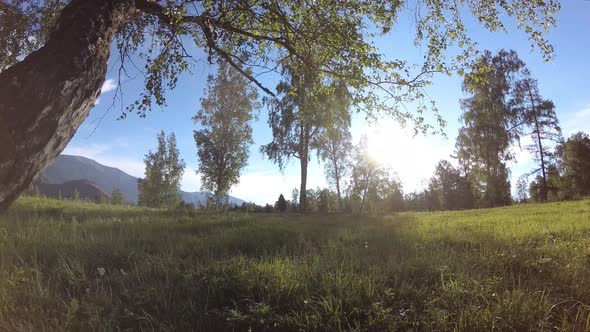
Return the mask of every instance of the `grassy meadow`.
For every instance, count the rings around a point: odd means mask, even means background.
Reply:
[[[590,331],[590,200],[459,212],[411,213],[374,217],[333,215],[221,214],[198,213],[191,216],[133,207],[108,206],[34,198],[21,198],[9,211],[0,216],[0,331],[107,330],[234,331],[414,331],[563,330]]]

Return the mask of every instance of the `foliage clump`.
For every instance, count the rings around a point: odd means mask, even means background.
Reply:
[[[220,62],[217,76],[209,76],[208,81],[207,95],[201,100],[201,107],[193,119],[201,128],[193,132],[199,158],[197,172],[201,176],[202,188],[212,192],[215,205],[220,206],[226,205],[231,187],[239,182],[239,178],[242,171],[247,164],[250,144],[253,144],[251,122],[254,116],[254,111],[261,107],[257,101],[258,95],[256,89],[236,70],[224,62]]]
[[[163,130],[157,136],[158,145],[156,152],[148,152],[144,159],[145,167],[145,177],[138,179],[138,204],[142,206],[157,208],[175,208],[180,202],[180,181],[184,172],[185,165],[184,161],[180,158],[174,133],[172,133],[167,137]]]

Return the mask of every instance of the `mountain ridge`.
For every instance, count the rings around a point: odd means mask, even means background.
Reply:
[[[36,183],[37,187],[42,194],[49,197],[62,197],[71,199],[75,197],[75,193],[76,191],[80,199],[95,201],[97,201],[103,196],[108,196],[105,192],[98,187],[94,182],[84,179],[68,181],[60,184],[44,183]]]
[[[118,168],[101,164],[92,159],[85,157],[73,155],[61,154],[43,171],[39,177],[41,184],[52,185],[61,185],[68,182],[78,180],[86,180],[91,182],[102,191],[110,196],[114,188],[118,188],[122,193],[127,203],[136,204],[138,196],[137,183],[138,178],[128,174]],[[181,197],[185,202],[197,205],[205,203],[210,194],[206,192],[188,192],[180,190]],[[232,204],[240,205],[246,201],[229,195],[229,202]]]

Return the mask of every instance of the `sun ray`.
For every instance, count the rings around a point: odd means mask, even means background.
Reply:
[[[402,128],[395,120],[383,119],[376,123],[364,128],[363,133],[367,136],[369,152],[373,159],[385,166],[389,167],[398,174],[404,185],[405,190],[416,190],[422,187],[424,181],[428,179],[431,175],[437,162],[442,159],[448,159],[452,151],[452,143],[447,142],[442,138],[439,140],[432,137],[418,136],[413,136],[413,131],[409,128]]]

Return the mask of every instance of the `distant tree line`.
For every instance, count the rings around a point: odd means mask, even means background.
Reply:
[[[409,210],[451,210],[502,206],[514,203],[511,191],[509,162],[514,160],[513,147],[520,146],[521,138],[529,136],[532,143],[523,147],[533,155],[538,166],[517,183],[517,188],[525,188],[524,196],[540,202],[558,199],[567,199],[588,195],[585,185],[590,171],[586,162],[588,154],[584,144],[585,134],[579,133],[564,142],[553,102],[541,96],[537,82],[515,52],[502,50],[495,55],[488,51],[478,58],[469,72],[464,74],[463,90],[467,97],[460,101],[463,112],[455,147],[454,160],[442,160],[436,165],[434,174],[422,191],[403,195],[401,183],[393,171],[378,164],[368,152],[366,137],[353,148],[349,130],[350,125],[349,96],[345,87],[335,81],[319,94],[311,95],[305,89],[305,77],[298,76],[279,85],[284,94],[274,99],[269,115],[274,141],[261,149],[283,169],[285,162],[294,157],[301,161],[301,182],[298,205],[292,199],[288,205],[303,212],[315,211],[386,212]],[[325,166],[326,175],[332,189],[318,189],[318,195],[306,189],[307,161],[310,149],[315,149]],[[329,197],[338,197],[338,204],[330,203]],[[529,185],[528,176],[536,176]]]
[[[291,200],[286,200],[282,193],[274,205],[275,212],[314,213],[384,213],[404,211],[404,196],[401,182],[392,170],[378,163],[368,151],[367,138],[363,136],[357,145],[353,145],[350,141],[350,135],[343,135],[338,140],[340,145],[345,145],[350,148],[345,150],[338,150],[339,157],[332,156],[332,162],[326,163],[326,175],[333,189],[326,188],[306,189],[306,204],[301,206],[300,191],[296,188],[292,191]]]
[[[221,61],[217,74],[209,77],[205,96],[201,100],[201,106],[193,119],[199,128],[193,132],[198,156],[197,173],[201,176],[202,188],[212,194],[207,202],[197,207],[180,199],[180,181],[186,165],[180,157],[174,132],[167,136],[163,131],[158,134],[156,152],[149,151],[145,158],[145,177],[138,180],[139,205],[191,213],[197,208],[254,212],[327,213],[387,213],[409,210],[456,210],[499,206],[528,201],[540,202],[578,198],[590,195],[590,139],[586,133],[579,132],[564,141],[552,100],[541,97],[537,82],[515,52],[502,50],[495,55],[486,51],[464,76],[463,90],[467,97],[461,100],[462,117],[452,159],[439,161],[422,191],[403,193],[402,183],[393,170],[379,163],[369,151],[367,138],[363,136],[355,146],[350,133],[352,96],[343,82],[336,80],[322,83],[325,89],[306,91],[305,86],[319,84],[311,73],[297,73],[286,67],[285,80],[278,84],[278,96],[262,100],[269,108],[269,122],[273,135],[272,142],[261,147],[261,152],[277,164],[282,171],[292,157],[299,161],[301,176],[300,186],[292,191],[290,200],[281,193],[275,203],[262,206],[251,203],[232,205],[228,203],[230,188],[239,182],[241,173],[247,165],[249,147],[253,144],[251,122],[260,106],[256,89],[232,67]],[[539,166],[517,179],[515,197],[511,193],[509,162],[514,159],[513,147],[520,146],[521,138],[530,136],[532,144],[523,147],[533,155]],[[307,189],[307,169],[313,150],[322,162],[330,188]],[[124,204],[123,194],[116,188],[111,195],[97,198],[98,203]],[[69,199],[79,199],[79,193],[75,194]],[[32,188],[28,194],[36,194]]]
[[[499,206],[528,201],[540,202],[579,198],[590,195],[590,141],[587,134],[579,132],[564,141],[555,110],[555,106],[551,100],[541,97],[537,82],[515,52],[503,50],[493,57],[490,52],[485,52],[464,80],[463,89],[469,96],[461,101],[463,112],[461,119],[463,123],[456,142],[456,159],[459,167],[455,167],[448,161],[441,161],[435,169],[435,173],[423,191],[406,196],[406,208],[413,210],[449,210]],[[515,158],[510,148],[516,145],[520,146],[520,139],[529,135],[532,143],[523,147],[532,154],[539,166],[520,177],[516,183],[515,198],[511,194],[510,173],[507,163]],[[535,176],[529,184],[529,176]]]
[[[95,197],[82,197],[77,189],[73,190],[70,195],[64,195],[62,191],[58,190],[57,194],[54,198],[59,200],[82,201],[91,202],[99,204],[123,205],[126,203],[124,197],[122,193],[119,188],[114,188],[112,192],[110,197],[103,193],[101,193]],[[30,197],[46,197],[39,189],[37,184],[33,183],[23,194]]]
[[[583,132],[578,132],[556,146],[555,151],[555,163],[549,164],[545,177],[538,175],[530,183],[528,192],[530,200],[537,202],[547,200],[552,201],[574,199],[590,196],[590,138],[588,134]]]
[[[287,200],[282,192],[274,205],[259,206],[248,202],[238,206],[227,204],[231,187],[239,182],[240,174],[247,165],[249,147],[253,144],[251,122],[260,106],[256,90],[232,67],[220,61],[217,75],[209,77],[205,96],[201,101],[201,107],[193,119],[198,126],[194,133],[199,158],[197,172],[201,177],[203,189],[213,194],[204,207],[219,210],[238,210],[255,212],[384,213],[408,210],[454,210],[503,206],[516,202],[570,199],[590,195],[590,140],[587,134],[578,133],[564,141],[553,102],[541,96],[537,82],[515,52],[502,50],[495,54],[485,51],[473,65],[470,72],[463,73],[463,90],[466,96],[461,102],[462,114],[453,157],[439,162],[423,190],[407,194],[403,192],[402,183],[394,171],[380,164],[369,152],[367,138],[363,136],[355,146],[350,133],[352,96],[343,80],[320,80],[313,72],[297,71],[287,66],[277,87],[277,96],[263,98],[269,110],[268,122],[272,130],[272,141],[261,147],[261,152],[283,170],[291,159],[297,159],[300,167],[300,185]],[[186,166],[179,157],[174,134],[167,137],[162,131],[158,136],[158,146],[155,153],[149,152],[145,159],[146,175],[138,183],[140,205],[154,207],[190,209],[179,197],[180,179]],[[538,167],[520,177],[516,184],[516,196],[512,196],[509,163],[515,159],[513,147],[520,146],[521,138],[529,136],[532,143],[523,147],[533,155]],[[323,163],[330,188],[307,189],[307,170],[313,151]],[[312,84],[316,89],[306,90]]]

